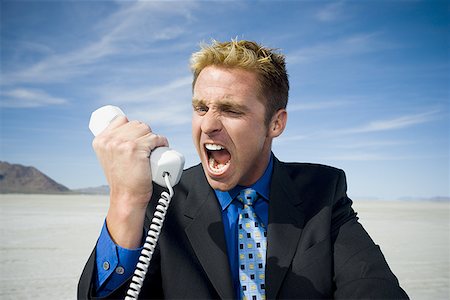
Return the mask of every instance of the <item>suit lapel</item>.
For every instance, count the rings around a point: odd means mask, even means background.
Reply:
[[[202,173],[200,184],[190,189],[190,192],[186,200],[190,204],[185,212],[185,216],[192,220],[185,230],[192,247],[201,264],[212,284],[221,298],[226,299],[234,298],[234,292],[231,273],[227,254],[227,250],[222,220],[221,209],[213,191]]]
[[[277,295],[286,274],[289,268],[294,255],[297,248],[304,221],[304,214],[300,207],[301,202],[298,196],[293,189],[294,185],[282,164],[276,159],[274,159],[274,169],[272,179],[269,206],[269,219],[267,243],[266,286],[267,299],[274,299]]]

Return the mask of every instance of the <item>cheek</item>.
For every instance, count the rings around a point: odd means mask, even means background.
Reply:
[[[200,127],[200,121],[199,117],[194,114],[193,113],[191,124],[192,129],[192,133],[193,137],[199,135]]]
[[[248,159],[249,156],[251,156],[260,151],[264,142],[263,134],[262,130],[258,128],[254,128],[248,125],[242,125],[242,123],[239,128],[229,135],[232,135],[233,142],[237,150],[238,154],[240,153],[242,157]]]
[[[242,152],[245,153],[245,159],[250,160],[259,159],[264,150],[266,143],[267,132],[263,127],[251,128],[247,127],[246,134],[240,138],[239,146]]]
[[[198,121],[197,118],[193,117],[192,120],[191,126],[192,136],[193,142],[197,150],[200,142],[200,126]]]

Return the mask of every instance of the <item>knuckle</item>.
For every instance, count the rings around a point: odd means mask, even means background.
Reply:
[[[127,123],[128,121],[126,117],[124,116],[116,116],[111,122],[111,123],[115,123],[117,125],[115,126],[120,126]]]
[[[127,122],[127,117],[125,116],[120,116],[122,115],[118,116],[115,118],[118,122],[124,123]]]
[[[140,121],[134,120],[132,121],[130,121],[130,123],[131,127],[137,130],[145,132],[143,133],[145,134],[151,132],[151,130],[149,126],[145,123]]]
[[[92,147],[97,150],[98,149],[102,148],[103,145],[104,147],[105,141],[105,137],[102,135],[98,135],[100,136],[95,137],[92,142]]]
[[[168,140],[165,136],[154,134],[152,134],[150,138],[151,138],[153,142],[159,146],[166,145],[168,145]]]
[[[151,131],[149,126],[145,123],[140,123],[139,126],[139,128],[146,132],[146,133]]]
[[[138,126],[141,122],[136,120],[132,120],[128,123],[132,126]]]
[[[117,139],[113,139],[111,140],[107,143],[106,144],[106,148],[111,151],[113,151],[115,149],[119,148],[122,143],[118,140]]]
[[[93,139],[92,142],[92,147],[93,149],[97,149],[98,147],[99,141],[98,143],[98,139],[97,137]]]
[[[130,153],[135,152],[135,151],[137,148],[137,143],[134,141],[125,141],[121,143],[120,142],[117,146],[116,144],[117,150],[118,148],[121,153]]]

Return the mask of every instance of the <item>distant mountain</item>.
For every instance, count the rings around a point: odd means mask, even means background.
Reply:
[[[450,202],[450,197],[442,196],[437,196],[433,197],[403,197],[399,198],[399,200],[404,201],[424,201],[443,202]]]
[[[109,193],[109,186],[107,185],[103,185],[101,186],[95,187],[91,187],[76,189],[72,190],[73,193],[82,194],[104,195],[110,194]]]
[[[63,193],[70,192],[70,189],[58,183],[35,168],[18,164],[11,164],[7,162],[0,161],[0,193]]]

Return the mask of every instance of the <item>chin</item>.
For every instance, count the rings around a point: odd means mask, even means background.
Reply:
[[[214,190],[227,191],[231,190],[233,188],[237,185],[236,183],[228,182],[225,180],[216,179],[212,178],[207,174],[205,172],[207,180],[209,184]]]

